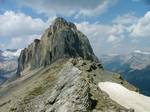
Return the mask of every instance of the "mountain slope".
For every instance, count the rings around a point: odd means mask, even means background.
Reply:
[[[3,85],[0,91],[1,98],[0,103],[0,109],[6,112],[10,111],[21,112],[26,112],[30,111],[34,112],[43,111],[50,112],[54,111],[58,112],[62,112],[62,110],[69,112],[81,111],[97,111],[108,112],[106,111],[118,112],[120,111],[131,112],[127,109],[126,109],[110,99],[107,94],[102,91],[98,88],[98,82],[103,81],[111,81],[123,84],[123,85],[132,90],[137,90],[125,81],[119,78],[117,74],[114,76],[109,72],[103,71],[99,66],[99,64],[93,63],[88,60],[84,60],[80,59],[69,59],[71,60],[66,59],[58,60],[54,63],[47,67],[34,70],[26,72],[23,76],[14,82],[7,85]]]
[[[68,22],[62,18],[56,18],[52,25],[45,32],[40,40],[36,40],[26,48],[22,51],[19,57],[18,68],[17,72],[20,77],[16,80],[7,84],[3,85],[0,90],[0,110],[6,112],[11,112],[9,111],[18,112],[80,112],[132,112],[132,110],[126,108],[115,102],[104,92],[98,87],[98,83],[104,81],[110,81],[122,84],[129,89],[133,91],[137,91],[137,89],[126,81],[118,74],[114,74],[110,72],[104,70],[103,67],[95,55],[86,36],[77,30],[76,26],[72,23]]]
[[[102,63],[105,69],[122,74],[123,77],[132,84],[139,88],[140,92],[146,95],[150,96],[150,89],[148,85],[150,85],[150,53],[148,52],[144,52],[137,50],[127,55],[118,55],[112,56],[104,55],[106,56],[101,56]]]
[[[139,88],[141,93],[146,94],[144,95],[150,96],[150,86],[149,88],[150,82],[150,65],[148,65],[148,66],[140,70],[134,70],[128,73],[127,74],[126,79],[132,84]]]

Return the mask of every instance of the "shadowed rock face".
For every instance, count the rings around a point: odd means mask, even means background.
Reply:
[[[84,59],[91,60],[97,62],[98,62],[98,60],[96,56],[94,54],[88,39],[87,38],[84,34],[77,30],[76,26],[72,23],[68,22],[62,18],[58,17],[59,18],[56,18],[51,26],[46,30],[41,39],[42,40],[35,39],[33,43],[31,43],[28,47],[23,50],[22,51],[18,60],[18,67],[17,74],[19,74],[20,76],[21,71],[22,71],[27,68],[32,69],[34,69],[43,66],[49,65],[58,59],[63,58],[71,58],[80,57]]]

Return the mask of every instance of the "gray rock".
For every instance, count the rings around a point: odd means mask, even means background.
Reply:
[[[71,63],[69,63],[60,71],[59,76],[60,76],[57,84],[55,88],[54,86],[54,91],[53,91],[48,99],[48,100],[50,107],[48,107],[46,112],[50,112],[54,111],[59,112],[71,112],[80,111],[85,112],[90,108],[91,108],[92,101],[90,97],[90,89],[88,84],[85,79],[84,79],[80,76],[81,72],[79,69],[71,65]]]
[[[71,58],[80,57],[84,59],[90,60],[98,62],[98,60],[93,51],[89,42],[89,41],[85,35],[79,31],[78,31],[76,27],[73,23],[69,22],[68,22],[62,18],[58,17],[59,18],[56,18],[52,25],[46,30],[41,39],[42,40],[35,39],[33,43],[31,43],[28,47],[23,50],[22,51],[20,56],[18,60],[19,61],[18,66],[17,74],[20,74],[25,68],[34,69],[43,66],[49,65],[57,60],[61,58]]]

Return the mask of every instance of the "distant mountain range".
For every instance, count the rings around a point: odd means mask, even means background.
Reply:
[[[13,77],[16,71],[18,62],[17,59],[18,61],[18,56],[20,55],[21,49],[7,49],[3,51],[1,49],[0,52],[0,85],[6,81],[10,78]]]
[[[139,88],[141,93],[145,94],[146,95],[150,96],[150,64],[150,52],[143,52],[139,50],[137,50],[127,55],[116,55],[118,54],[112,55],[102,55],[100,58],[105,69],[122,74],[123,77],[132,84]]]
[[[22,49],[7,49],[3,51],[1,51],[0,56],[2,56],[5,60],[8,59],[6,60],[12,59],[16,59],[16,57],[19,57],[21,50]]]

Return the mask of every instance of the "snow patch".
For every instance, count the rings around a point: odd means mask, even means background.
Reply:
[[[135,112],[150,112],[150,97],[145,96],[136,92],[129,90],[120,84],[115,83],[111,82],[100,82],[98,85],[100,89],[107,93],[111,99],[115,101],[119,104],[123,106],[128,109],[132,108],[133,110],[134,108]]]

